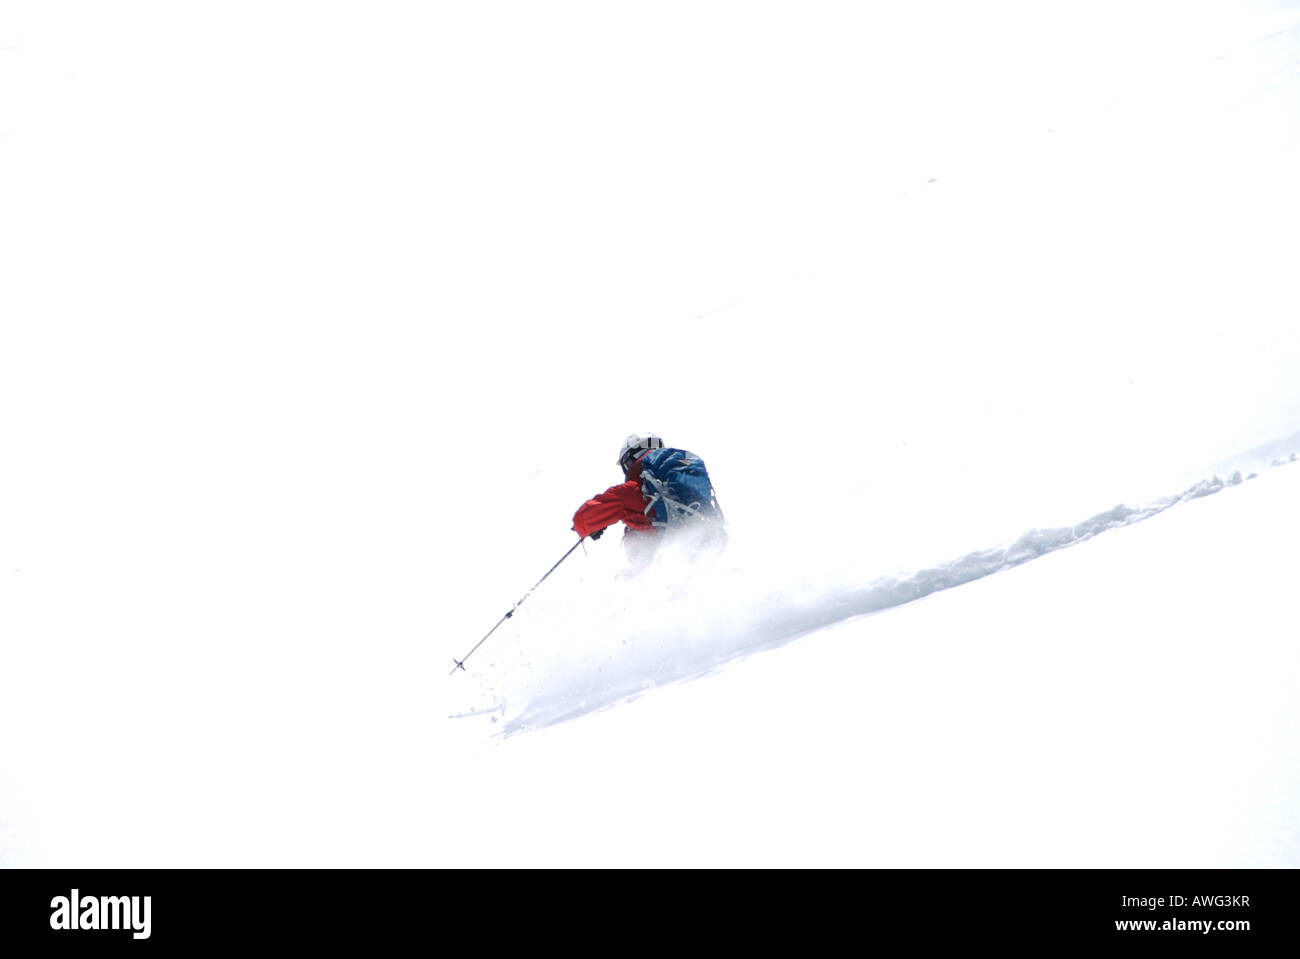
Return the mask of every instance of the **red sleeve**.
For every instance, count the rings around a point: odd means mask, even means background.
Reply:
[[[573,516],[573,527],[581,538],[603,529],[621,520],[634,528],[644,528],[650,525],[644,513],[645,503],[639,481],[632,479],[612,487],[584,503]]]

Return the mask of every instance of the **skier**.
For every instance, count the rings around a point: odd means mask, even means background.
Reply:
[[[625,524],[624,547],[635,567],[648,563],[665,534],[670,531],[692,531],[698,533],[702,544],[720,547],[725,544],[725,523],[703,461],[687,450],[665,447],[661,437],[651,433],[629,435],[621,447],[617,461],[626,479],[583,503],[573,517],[573,529],[582,537],[599,538],[608,527],[620,521]]]

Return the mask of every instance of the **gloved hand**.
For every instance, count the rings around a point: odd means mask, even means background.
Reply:
[[[603,534],[605,530],[604,528],[597,530],[589,535],[589,538],[594,541],[599,539]]]

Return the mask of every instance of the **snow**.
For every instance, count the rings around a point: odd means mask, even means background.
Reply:
[[[1293,704],[1300,669],[1293,584],[1298,564],[1292,544],[1300,525],[1300,469],[1291,464],[986,579],[871,615],[851,617],[773,650],[745,657],[704,680],[659,688],[628,704],[504,741],[492,763],[506,799],[496,825],[539,863],[931,867],[1294,867],[1300,848],[1296,770],[1300,757],[1300,721]],[[556,794],[511,809],[508,775],[522,766]],[[575,840],[574,823],[600,837],[598,843]]]
[[[537,600],[527,612],[511,608],[515,640],[499,639],[481,669],[473,669],[492,697],[492,703],[466,709],[460,716],[492,715],[494,722],[503,720],[503,734],[542,727],[615,704],[656,686],[709,674],[730,660],[783,644],[829,625],[910,602],[1018,566],[1043,555],[1087,541],[1101,533],[1143,521],[1181,503],[1211,495],[1244,481],[1239,470],[1224,480],[1216,475],[1178,494],[1141,506],[1118,505],[1072,526],[1029,530],[1008,545],[979,550],[925,569],[873,578],[863,569],[822,570],[814,577],[786,560],[769,566],[733,546],[725,557],[702,553],[690,537],[670,538],[651,569],[633,576],[626,561],[614,572],[549,580],[550,602]]]
[[[353,6],[231,3],[209,13],[138,3],[9,4],[0,41],[0,713],[0,863],[9,866],[513,865],[1298,866],[1295,608],[1300,340],[1295,308],[1300,12],[1293,3],[1093,4],[1085,17],[1035,3],[781,6],[667,3],[639,12],[597,3]],[[568,520],[581,500],[618,479],[612,460],[622,436],[649,428],[706,459],[731,525],[731,545],[712,565],[670,563],[628,580],[615,534],[576,552],[454,676],[448,670],[573,542]]]

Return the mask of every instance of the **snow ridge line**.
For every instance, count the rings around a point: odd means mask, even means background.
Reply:
[[[1152,517],[1176,505],[1216,493],[1255,477],[1253,473],[1245,479],[1238,470],[1225,479],[1216,476],[1199,482],[1176,496],[1165,497],[1141,506],[1118,505],[1072,526],[1029,530],[1009,546],[972,552],[950,562],[896,578],[887,578],[874,582],[871,588],[889,589],[890,584],[896,584],[896,598],[887,605],[897,605],[998,572],[1010,569],[1054,551],[1076,545],[1107,531],[1132,525]]]

